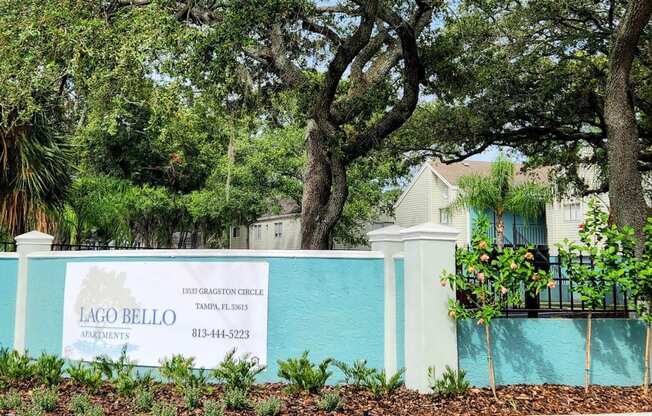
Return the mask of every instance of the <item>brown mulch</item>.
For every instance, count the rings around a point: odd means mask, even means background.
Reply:
[[[467,415],[541,415],[564,414],[619,413],[652,411],[652,391],[649,398],[644,396],[641,388],[592,386],[586,395],[582,387],[574,387],[553,385],[531,386],[519,385],[499,387],[497,402],[488,389],[471,389],[466,395],[446,399],[402,389],[391,397],[375,398],[368,392],[350,386],[328,387],[324,391],[338,391],[344,399],[344,408],[339,412],[322,412],[317,409],[319,395],[307,394],[290,394],[286,392],[283,384],[263,384],[255,386],[250,396],[253,403],[276,395],[284,402],[282,415],[332,416],[337,415],[375,416],[382,415],[428,416]],[[110,386],[103,386],[99,393],[91,396],[93,403],[102,405],[106,415],[137,415],[129,399],[118,396]],[[185,410],[182,398],[171,385],[157,384],[155,388],[157,400],[176,404],[179,409],[178,416],[201,416],[202,409]],[[59,387],[60,398],[57,409],[47,415],[73,415],[68,410],[68,401],[73,395],[85,393],[84,389],[66,380]],[[1,394],[13,388],[20,392],[25,402],[29,400],[35,386],[31,382],[0,389]],[[220,400],[222,392],[221,386],[212,386],[211,392],[205,395],[205,399]],[[227,411],[227,416],[255,416],[255,410],[237,412]]]

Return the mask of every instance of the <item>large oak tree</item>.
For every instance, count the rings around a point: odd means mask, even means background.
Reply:
[[[165,7],[196,30],[194,44],[186,52],[190,61],[196,63],[190,76],[196,84],[219,83],[226,85],[232,79],[235,94],[241,94],[243,85],[250,85],[258,94],[285,89],[302,93],[306,132],[306,162],[302,203],[302,246],[306,249],[325,249],[330,247],[333,231],[341,216],[348,195],[347,170],[355,161],[384,146],[386,139],[410,117],[418,102],[421,82],[425,79],[420,57],[420,48],[429,38],[435,1],[431,0],[400,1],[348,0],[332,5],[300,0],[204,1],[203,0],[166,2]],[[147,7],[157,2],[145,0],[118,0],[115,7]]]
[[[638,230],[648,214],[641,182],[652,169],[652,102],[649,15],[650,1],[586,0],[542,0],[527,2],[512,0],[468,0],[460,3],[459,8],[447,17],[442,35],[437,38],[432,60],[428,54],[425,63],[439,75],[429,86],[437,100],[418,109],[410,122],[391,141],[396,152],[412,151],[418,156],[439,156],[448,161],[459,160],[484,151],[492,145],[514,147],[529,157],[528,164],[553,166],[560,190],[584,194],[609,192],[614,223],[634,225]]]

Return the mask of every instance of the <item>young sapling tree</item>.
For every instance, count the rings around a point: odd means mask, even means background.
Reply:
[[[456,260],[458,268],[457,273],[443,272],[441,280],[442,285],[451,284],[458,297],[449,301],[449,316],[454,319],[471,319],[484,326],[488,363],[489,381],[494,397],[496,397],[495,377],[491,337],[491,323],[493,319],[499,317],[504,309],[511,305],[523,305],[526,291],[537,293],[545,286],[554,287],[554,281],[550,280],[544,271],[537,271],[533,264],[534,255],[528,247],[495,249],[494,242],[488,236],[489,223],[487,217],[480,217],[475,224],[470,248],[458,249]]]

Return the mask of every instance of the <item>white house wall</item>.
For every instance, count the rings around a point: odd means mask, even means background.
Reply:
[[[406,228],[431,221],[431,213],[434,175],[432,171],[423,167],[415,178],[409,188],[395,207],[395,213],[396,223],[401,226]]]
[[[249,249],[272,250],[283,249],[288,250],[299,249],[301,245],[300,220],[300,215],[276,217],[261,220],[249,227]],[[246,227],[240,226],[240,238],[231,237],[230,247],[233,249],[243,249],[247,248],[247,244],[245,236],[246,231]],[[283,228],[281,237],[275,237],[275,223],[283,223]],[[255,225],[261,225],[261,233],[258,239],[255,233]]]
[[[585,215],[588,208],[588,202],[590,198],[571,198],[560,200],[556,200],[546,206],[546,221],[548,244],[552,255],[556,255],[558,251],[556,246],[567,239],[571,241],[579,241],[579,225],[584,222]],[[580,201],[580,217],[576,220],[567,220],[564,209],[565,205],[576,201]],[[603,205],[604,210],[608,208],[608,199],[605,193],[597,196]]]

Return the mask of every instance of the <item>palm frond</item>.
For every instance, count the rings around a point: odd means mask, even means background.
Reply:
[[[545,212],[545,205],[552,200],[552,190],[550,186],[534,182],[528,182],[512,186],[505,200],[505,208],[509,211],[513,213],[529,219],[533,219],[541,215]]]

